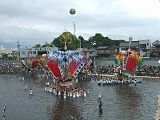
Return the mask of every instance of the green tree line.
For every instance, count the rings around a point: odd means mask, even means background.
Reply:
[[[77,37],[72,34],[69,32],[67,33],[69,33],[72,40],[70,43],[67,43],[67,49],[70,50],[74,50],[81,47],[82,48],[96,48],[104,46],[109,46],[113,45],[115,46],[119,46],[121,42],[123,42],[126,40],[114,40],[106,36],[106,37],[101,34],[102,33],[97,33],[93,36],[89,37],[88,41],[87,39],[86,41],[83,36],[79,36]],[[45,42],[42,46],[41,44],[37,44],[33,47],[50,47],[55,46],[62,50],[64,49],[64,43],[61,42],[61,35],[59,36],[56,38],[55,37],[51,43]]]

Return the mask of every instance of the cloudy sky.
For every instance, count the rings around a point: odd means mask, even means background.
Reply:
[[[56,37],[60,35],[65,29],[73,33],[73,21],[76,25],[76,36],[82,35],[87,39],[92,36],[96,33],[101,33],[105,36],[109,36],[113,39],[125,39],[127,40],[130,35],[136,40],[141,39],[150,39],[152,42],[160,38],[160,0],[0,0],[0,42],[2,42],[9,46],[16,47],[16,42],[20,41],[21,46],[25,46],[34,45],[39,43],[50,42]],[[76,15],[70,15],[68,11],[72,8],[76,8]]]

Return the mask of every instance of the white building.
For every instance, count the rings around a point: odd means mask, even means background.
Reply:
[[[140,56],[143,57],[150,57],[151,45],[150,40],[139,40],[140,44]]]
[[[125,41],[125,42],[120,43],[119,50],[119,52],[128,50],[129,48],[130,46],[130,48],[139,54],[139,50],[140,42],[138,41],[132,41],[130,45],[129,47],[129,45],[129,41]]]
[[[142,57],[146,57],[146,58],[150,57],[151,45],[150,40],[140,40],[138,41],[132,41],[130,47],[132,49],[136,52]],[[119,50],[120,52],[123,51],[127,50],[129,47],[129,41],[124,41],[126,42],[120,43]]]
[[[20,58],[23,59],[27,57],[32,57],[30,56],[34,57],[38,57],[39,55],[53,53],[53,51],[57,51],[59,49],[56,47],[41,47],[37,48],[21,48],[20,51]]]
[[[0,58],[3,58],[3,55],[9,55],[7,56],[12,58],[12,55],[13,49],[7,48],[4,47],[2,43],[0,43]]]

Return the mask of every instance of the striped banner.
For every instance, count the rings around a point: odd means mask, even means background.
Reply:
[[[73,77],[75,77],[76,78],[79,73],[84,66],[86,64],[83,62],[81,62],[78,66],[77,70],[74,72]]]

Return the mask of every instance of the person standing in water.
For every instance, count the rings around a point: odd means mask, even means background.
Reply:
[[[7,106],[4,102],[3,111],[4,114],[3,115],[3,120],[7,120],[6,119],[5,113]]]
[[[98,101],[102,100],[101,99],[101,92],[99,92],[98,97]]]
[[[3,116],[3,120],[6,120],[6,116],[4,114]]]
[[[103,111],[102,105],[102,101],[100,99],[99,104],[99,117],[102,117]]]
[[[33,95],[33,90],[31,88],[29,92],[30,92],[30,95]]]
[[[102,101],[100,100],[99,104],[99,108],[102,108]]]
[[[25,87],[25,90],[27,90],[28,86],[27,88],[27,84]]]
[[[6,110],[6,106],[7,107],[5,103],[4,102],[3,112],[7,111]]]

